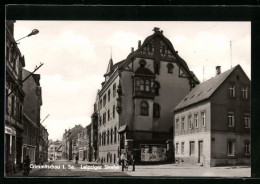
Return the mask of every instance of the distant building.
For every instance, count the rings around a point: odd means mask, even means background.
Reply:
[[[90,144],[90,154],[89,161],[96,161],[98,157],[98,144],[97,146],[98,138],[98,115],[96,111],[92,114],[90,128],[90,134],[89,138]]]
[[[22,120],[23,116],[23,103],[25,94],[21,86],[17,87],[20,82],[22,81],[22,77],[23,67],[25,67],[25,61],[15,41],[14,36],[14,21],[10,20],[6,20],[6,25],[5,30],[6,40],[5,51],[6,49],[5,60],[6,65],[5,72],[6,70],[5,81],[5,139],[4,137],[5,143],[5,160],[8,160],[10,156],[14,164],[20,165],[22,162],[22,148],[23,140],[22,136],[23,128]],[[15,87],[17,89],[12,92]]]
[[[67,131],[66,129],[64,135],[63,133],[62,144],[62,158],[68,160],[73,160],[75,158],[75,154],[78,154],[78,143],[77,141],[78,137],[78,133],[82,131],[83,129],[84,128],[80,125],[74,125],[76,126],[71,129],[70,129]]]
[[[79,153],[79,160],[85,160],[87,157],[87,149],[89,142],[89,138],[87,134],[87,129],[85,128],[80,132],[78,134],[78,143],[79,147],[78,145]]]
[[[61,151],[62,143],[62,142],[58,140],[55,141],[50,143],[48,149],[48,160],[61,160],[62,154],[62,149]]]
[[[250,80],[239,65],[223,73],[220,72],[220,67],[217,67],[217,75],[195,87],[176,107],[174,110],[175,114],[174,130],[175,159],[180,162],[199,163],[208,166],[230,165],[239,164],[250,164],[250,148],[251,150],[250,136]]]
[[[170,41],[164,36],[162,31],[158,28],[154,28],[154,33],[145,39],[142,45],[139,40],[137,51],[133,49],[126,59],[114,64],[112,58],[109,61],[107,69],[104,75],[105,79],[99,92],[96,104],[98,120],[98,153],[99,158],[108,163],[116,163],[120,155],[124,152],[128,154],[134,153],[137,162],[166,162],[172,160],[173,145],[172,141],[173,135],[172,115],[171,111],[189,92],[192,88],[196,86],[199,82],[193,72],[189,70],[187,63],[180,57],[173,47]]]

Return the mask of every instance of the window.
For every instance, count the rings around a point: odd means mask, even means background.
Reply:
[[[247,87],[243,87],[242,90],[242,98],[244,99],[248,99],[248,88]]]
[[[106,122],[106,113],[103,113],[103,124],[107,123]]]
[[[110,88],[108,91],[108,102],[110,102]]]
[[[107,118],[109,122],[110,118],[110,110],[107,111],[107,117],[109,118]]]
[[[106,95],[104,95],[103,98],[103,108],[106,104]]]
[[[184,131],[185,121],[184,123],[185,119],[183,116],[181,123],[182,123],[182,128]]]
[[[250,128],[250,120],[249,115],[244,115],[244,124],[245,128]]]
[[[149,107],[148,103],[144,101],[144,102],[141,103],[141,115],[148,116],[149,114]]]
[[[245,141],[245,155],[250,155],[251,150],[250,149],[250,141]]]
[[[230,127],[234,127],[234,113],[233,112],[229,112],[228,115],[228,126]]]
[[[8,115],[9,110],[8,109],[8,89],[6,89],[6,105],[5,103],[6,107],[6,112]]]
[[[116,95],[116,82],[113,86],[113,97],[117,96]]]
[[[111,127],[111,132],[110,137],[111,135],[110,141],[112,145],[113,142],[113,129]]]
[[[160,85],[158,81],[155,81],[154,86],[154,92],[156,96],[159,96],[159,91]]]
[[[229,91],[229,97],[230,97],[234,98],[235,96],[235,85],[234,84],[230,84]]]
[[[195,152],[195,143],[196,142],[192,141],[190,143],[190,156],[194,156]]]
[[[117,139],[117,127],[115,127],[114,130],[114,143],[116,143]]]
[[[174,67],[172,63],[168,63],[167,65],[168,71],[168,73],[173,73],[173,69]]]
[[[184,154],[184,142],[182,142],[181,145],[181,154]]]
[[[227,149],[228,153],[228,156],[234,156],[235,150],[235,142],[233,140],[229,140],[228,143],[228,149],[227,147],[228,151]]]
[[[113,118],[115,118],[115,105],[113,105]]]
[[[198,128],[198,114],[194,114],[195,128]]]
[[[179,154],[179,143],[176,143],[176,154]]]
[[[107,134],[107,146],[110,142],[109,141],[110,135],[110,131],[108,129]]]
[[[101,110],[102,106],[102,99],[100,99],[100,106],[99,106]]]
[[[145,80],[145,91],[148,92],[150,91],[150,80]]]
[[[190,116],[188,117],[189,129],[192,129],[192,117]]]
[[[141,78],[139,84],[140,82],[140,91],[144,91],[144,80],[142,79]]]
[[[15,98],[12,94],[11,103],[11,115],[14,115],[15,103]]]
[[[179,130],[179,119],[176,119],[176,130]]]
[[[160,105],[156,103],[153,105],[153,116],[156,117],[160,117]]]
[[[201,112],[201,115],[202,127],[205,127],[205,119],[206,121],[205,116],[205,112]]]

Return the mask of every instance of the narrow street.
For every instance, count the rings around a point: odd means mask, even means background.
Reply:
[[[85,177],[120,177],[143,176],[149,176],[154,177],[158,176],[171,177],[229,177],[250,177],[251,173],[251,168],[246,166],[224,167],[217,167],[211,168],[196,166],[179,166],[174,164],[154,165],[136,165],[136,171],[132,171],[132,167],[130,166],[127,171],[121,171],[121,166],[116,166],[108,165],[111,167],[108,167],[104,164],[102,168],[100,164],[92,164],[80,161],[77,165],[71,161],[53,161],[47,164],[47,165],[58,168],[56,169],[47,169],[43,168],[41,169],[37,168],[37,169],[34,168],[31,170],[30,177],[34,177],[65,176],[69,176],[76,177],[74,176]],[[15,176],[21,176],[21,172],[20,175],[18,174]]]

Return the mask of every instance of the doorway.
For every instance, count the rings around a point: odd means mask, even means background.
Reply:
[[[198,144],[198,163],[203,163],[203,141],[199,141]]]

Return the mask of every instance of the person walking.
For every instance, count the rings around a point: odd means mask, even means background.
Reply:
[[[13,173],[13,165],[12,158],[11,154],[9,154],[7,159],[6,166],[6,172],[7,176],[11,176]]]
[[[78,164],[78,156],[76,156],[75,161],[76,159],[75,163]]]
[[[124,171],[125,164],[126,158],[125,153],[122,153],[121,158],[122,171]]]
[[[135,171],[135,163],[134,154],[132,152],[131,156],[132,170],[133,171]]]
[[[24,170],[23,174],[24,176],[28,176],[31,169],[30,166],[31,161],[28,155],[27,155],[25,160],[23,162]]]

